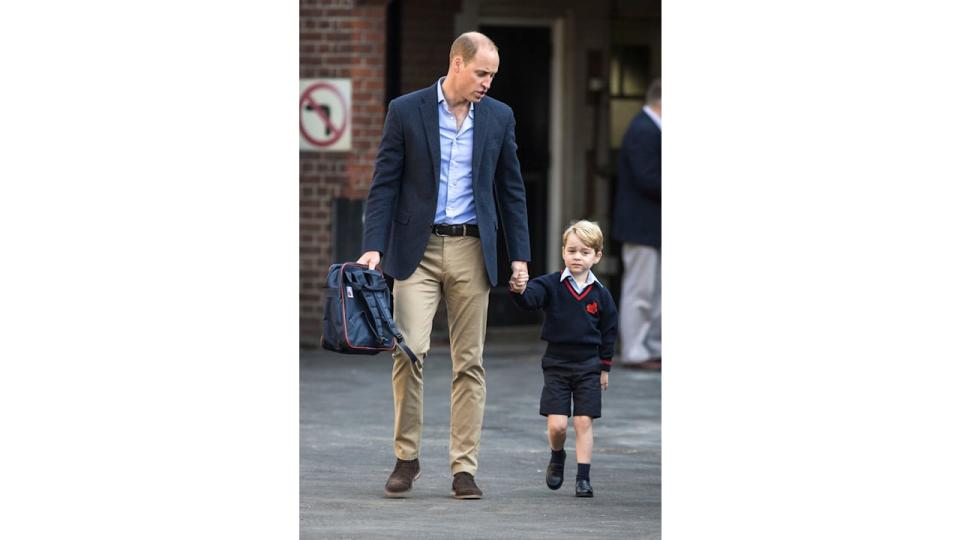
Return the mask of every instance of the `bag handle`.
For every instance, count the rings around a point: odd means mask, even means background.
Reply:
[[[413,352],[404,342],[404,338],[390,314],[389,310],[380,296],[371,295],[378,307],[393,336],[395,337],[397,346],[406,354],[414,366],[419,360]],[[370,294],[365,291],[364,294]]]

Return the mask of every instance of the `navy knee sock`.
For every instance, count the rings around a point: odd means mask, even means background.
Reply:
[[[558,451],[551,449],[551,458],[550,462],[563,466],[565,459],[566,455],[565,450],[562,449]]]
[[[590,481],[590,477],[589,473],[591,464],[587,463],[588,464],[578,463],[578,470],[576,478],[577,481],[584,480]]]

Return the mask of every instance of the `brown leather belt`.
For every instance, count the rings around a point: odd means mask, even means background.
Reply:
[[[469,224],[455,224],[451,225],[445,224],[437,224],[432,226],[432,233],[438,236],[444,237],[451,236],[470,236],[479,238],[479,229],[477,225]]]

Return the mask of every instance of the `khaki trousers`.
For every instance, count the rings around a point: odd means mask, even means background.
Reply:
[[[407,460],[419,458],[423,423],[423,368],[430,345],[430,337],[434,317],[442,295],[447,305],[453,377],[451,388],[451,409],[449,455],[452,473],[465,472],[475,475],[478,465],[478,453],[485,402],[485,374],[482,362],[490,288],[485,270],[480,239],[472,237],[441,237],[431,235],[426,251],[417,269],[408,279],[394,281],[394,318],[408,345],[424,362],[415,367],[399,349],[394,353],[393,388],[395,411],[394,447],[396,458]]]

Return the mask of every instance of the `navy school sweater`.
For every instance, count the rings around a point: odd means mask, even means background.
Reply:
[[[545,317],[540,338],[549,343],[542,362],[543,367],[567,367],[595,362],[598,357],[602,371],[610,371],[617,334],[617,310],[611,293],[597,281],[578,294],[568,280],[560,281],[561,272],[554,272],[530,280],[523,294],[510,293],[518,307],[528,310],[543,309]]]

